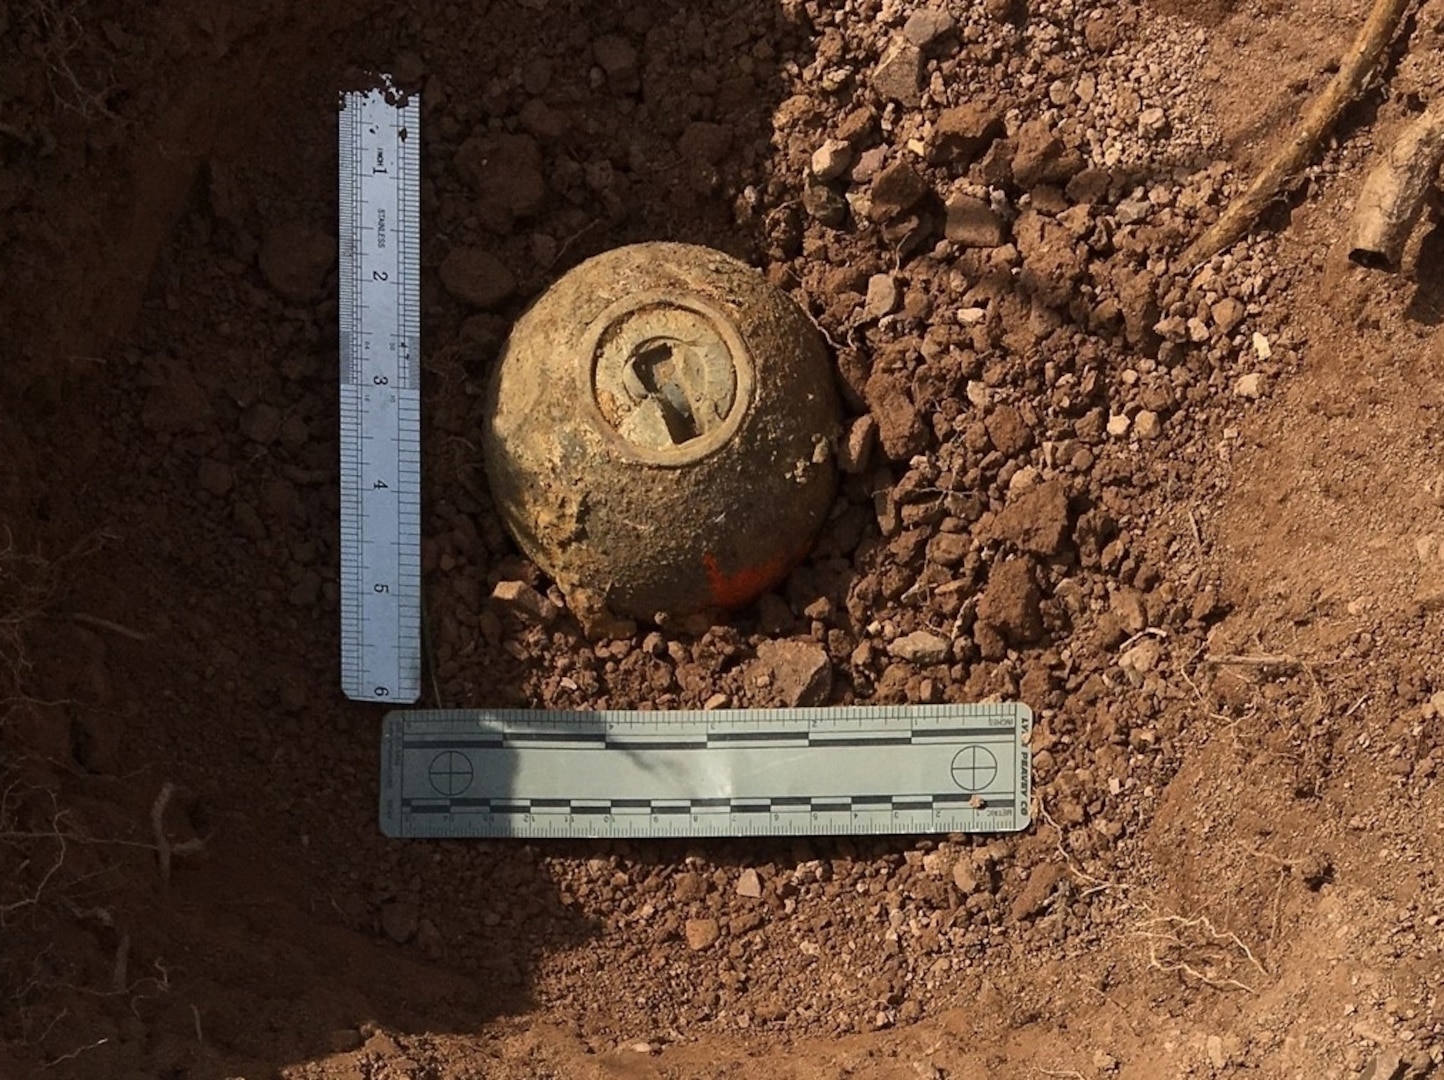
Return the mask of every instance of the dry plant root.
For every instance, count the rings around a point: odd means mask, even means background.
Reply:
[[[1183,253],[1182,261],[1188,267],[1198,266],[1243,236],[1289,178],[1300,170],[1346,106],[1356,96],[1390,40],[1411,0],[1375,0],[1372,10],[1333,78],[1310,106],[1287,142],[1274,154],[1246,191],[1232,202],[1216,222]]]
[[[1397,270],[1408,238],[1421,213],[1426,196],[1444,160],[1444,97],[1432,102],[1423,114],[1416,118],[1374,166],[1362,185],[1354,213],[1348,258],[1359,265],[1374,269]]]

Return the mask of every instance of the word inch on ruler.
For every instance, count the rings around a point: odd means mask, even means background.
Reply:
[[[587,838],[1014,832],[1030,825],[1030,710],[1020,702],[954,705],[661,712],[564,712],[493,710],[392,711],[384,720],[380,819],[389,837],[464,837]]]
[[[345,94],[339,128],[341,562],[342,674],[344,692],[354,700],[410,704],[420,697],[421,645],[420,507],[421,503],[419,344],[419,100],[414,94],[403,104],[391,104],[383,91],[373,90]]]

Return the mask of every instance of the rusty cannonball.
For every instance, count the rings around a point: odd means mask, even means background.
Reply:
[[[556,580],[580,618],[674,616],[743,605],[779,581],[810,548],[834,498],[838,406],[831,369],[816,329],[792,300],[751,267],[713,249],[676,243],[647,243],[615,249],[585,261],[558,280],[515,324],[487,392],[483,446],[493,497],[510,531],[526,554]]]

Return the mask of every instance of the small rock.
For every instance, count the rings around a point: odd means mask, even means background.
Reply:
[[[384,933],[396,943],[403,944],[410,940],[416,934],[419,924],[419,914],[415,904],[399,901],[384,904],[381,911],[381,922]]]
[[[1151,440],[1158,438],[1162,429],[1162,424],[1158,413],[1150,410],[1141,410],[1134,418],[1133,425],[1135,433],[1140,439]]]
[[[878,426],[876,418],[869,414],[857,418],[849,425],[846,437],[838,451],[837,459],[839,468],[846,474],[857,475],[865,472],[870,464],[873,449],[877,438]]]
[[[921,79],[923,68],[923,55],[918,47],[905,39],[897,39],[889,46],[873,72],[871,82],[873,90],[883,99],[896,101],[905,106],[918,106],[921,102]]]
[[[1152,211],[1152,205],[1147,199],[1127,199],[1120,202],[1116,208],[1115,215],[1119,224],[1127,226],[1141,223],[1148,218]]]
[[[1110,609],[1126,632],[1132,634],[1140,632],[1148,626],[1149,620],[1143,596],[1139,590],[1131,587],[1125,587],[1117,590],[1110,599]]]
[[[1227,336],[1232,333],[1242,321],[1246,313],[1245,304],[1232,297],[1226,297],[1211,305],[1210,314],[1213,322],[1220,333]]]
[[[258,254],[258,264],[267,284],[284,299],[298,303],[312,302],[320,298],[325,291],[327,277],[337,258],[337,244],[334,235],[305,223],[283,223],[266,228]]]
[[[812,154],[810,162],[811,171],[818,180],[826,182],[836,179],[844,174],[852,162],[852,149],[849,143],[840,139],[828,139]]]
[[[771,686],[778,700],[787,707],[817,706],[825,703],[832,689],[833,675],[831,662],[825,649],[818,643],[808,640],[785,639],[774,641],[762,641],[757,648],[757,665],[770,675]]]
[[[706,893],[706,879],[699,873],[689,871],[678,874],[674,880],[673,889],[674,899],[682,904],[702,899]]]
[[[737,882],[736,891],[739,896],[755,899],[761,898],[763,891],[761,880],[757,870],[750,868],[743,870]]]
[[[702,951],[713,945],[718,939],[720,935],[720,927],[717,919],[712,918],[688,919],[685,925],[685,937],[688,947],[693,951]]]
[[[928,560],[944,567],[953,567],[963,563],[972,547],[972,541],[968,535],[960,533],[944,532],[934,537],[928,544],[927,553]]]
[[[1255,332],[1252,336],[1252,345],[1259,360],[1265,361],[1271,359],[1272,355],[1271,343],[1267,337],[1261,333]]]
[[[1140,131],[1146,134],[1158,135],[1164,133],[1169,125],[1165,111],[1160,107],[1154,106],[1143,110],[1139,115],[1138,122]]]
[[[875,146],[861,152],[849,173],[849,177],[853,183],[862,184],[870,182],[881,170],[887,158],[887,148],[883,146]]]
[[[499,582],[494,588],[491,595],[492,601],[525,621],[540,625],[548,625],[558,617],[559,613],[555,604],[526,582],[517,580]]]
[[[1228,1059],[1224,1049],[1222,1037],[1216,1035],[1209,1035],[1205,1042],[1206,1053],[1211,1065],[1216,1069],[1221,1070],[1228,1064]]]
[[[977,619],[1007,640],[1017,643],[1031,643],[1042,637],[1041,594],[1035,581],[1031,563],[1025,558],[1011,558],[993,565],[977,606]]]
[[[990,442],[997,451],[1006,457],[1015,457],[1029,450],[1033,444],[1033,434],[1017,408],[1007,405],[1001,405],[989,412],[984,421],[984,426]]]
[[[950,241],[964,247],[995,248],[1005,243],[1007,232],[1006,225],[1001,216],[982,200],[962,194],[954,194],[948,198],[945,204],[946,217],[944,228],[945,237]]]
[[[441,263],[440,272],[442,283],[448,293],[468,304],[484,310],[494,308],[510,297],[515,291],[517,284],[513,271],[498,257],[489,250],[477,248],[458,248],[452,250]]]
[[[1035,917],[1045,909],[1056,887],[1067,876],[1064,867],[1057,863],[1049,862],[1035,867],[1031,872],[1024,887],[1011,906],[1010,913],[1014,922],[1021,922]]]
[[[942,663],[947,657],[951,646],[946,638],[930,632],[919,630],[900,637],[889,644],[888,651],[892,656],[920,666]]]
[[[984,0],[984,8],[989,16],[999,23],[1013,22],[1018,19],[1024,10],[1024,0]]]
[[[897,161],[883,169],[874,179],[870,190],[871,202],[870,217],[880,221],[892,219],[906,212],[919,202],[928,191],[928,183],[908,161]]]
[[[961,105],[943,110],[933,126],[928,143],[928,159],[935,164],[953,163],[966,165],[977,159],[1004,131],[1003,115],[996,107],[979,102],[968,102]]]
[[[910,393],[908,379],[904,373],[876,368],[868,378],[863,390],[864,399],[877,422],[878,440],[883,453],[890,461],[905,462],[928,448],[931,432],[920,416]]]
[[[1093,1063],[1096,1068],[1104,1072],[1115,1072],[1119,1067],[1119,1063],[1116,1058],[1102,1050],[1097,1050],[1093,1055]]]
[[[969,861],[958,860],[954,865],[952,871],[952,878],[959,891],[965,895],[970,895],[978,890],[982,883],[980,878],[973,864]]]
[[[234,480],[231,468],[224,463],[207,458],[200,463],[197,473],[197,482],[202,489],[214,495],[224,495],[232,488]]]
[[[934,9],[924,9],[915,12],[907,19],[902,32],[905,39],[920,49],[924,49],[954,30],[956,24],[952,15],[946,11]]]
[[[1162,646],[1152,637],[1147,637],[1130,648],[1120,656],[1118,664],[1134,685],[1142,685],[1146,676],[1156,668],[1162,656]]]
[[[1011,498],[996,518],[991,534],[993,538],[1011,543],[1022,550],[1036,555],[1049,556],[1062,552],[1068,537],[1068,498],[1063,482],[1051,480],[1036,485]]]
[[[1262,373],[1255,372],[1242,375],[1234,383],[1234,395],[1250,400],[1256,400],[1262,397],[1265,391],[1266,379]]]
[[[890,274],[875,274],[869,278],[863,316],[870,320],[875,320],[895,311],[899,304],[900,296],[898,286]]]
[[[1082,169],[1084,162],[1080,151],[1066,147],[1057,133],[1053,124],[1040,118],[1025,123],[1019,128],[1014,140],[1012,167],[1014,178],[1019,186],[1030,189],[1040,184],[1066,185],[1067,181]]]
[[[1189,340],[1195,344],[1201,344],[1209,340],[1211,333],[1207,324],[1200,318],[1194,317],[1187,320],[1186,326]]]
[[[844,197],[821,182],[808,184],[804,189],[802,199],[803,207],[807,214],[822,224],[831,227],[838,227],[846,220],[848,205]]]
[[[1131,422],[1127,414],[1114,414],[1108,418],[1106,429],[1109,435],[1115,437],[1121,437],[1127,434],[1131,426]]]

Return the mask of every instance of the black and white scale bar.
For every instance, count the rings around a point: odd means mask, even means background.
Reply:
[[[1029,825],[1031,711],[1019,702],[956,705],[660,712],[574,712],[507,710],[450,710],[391,712],[383,725],[381,824],[390,837],[607,837],[992,832],[1018,831]]]
[[[381,89],[346,93],[339,119],[339,275],[341,646],[343,692],[353,699],[395,704],[413,702],[419,698],[421,671],[419,285],[420,106],[416,96],[396,104]]]

